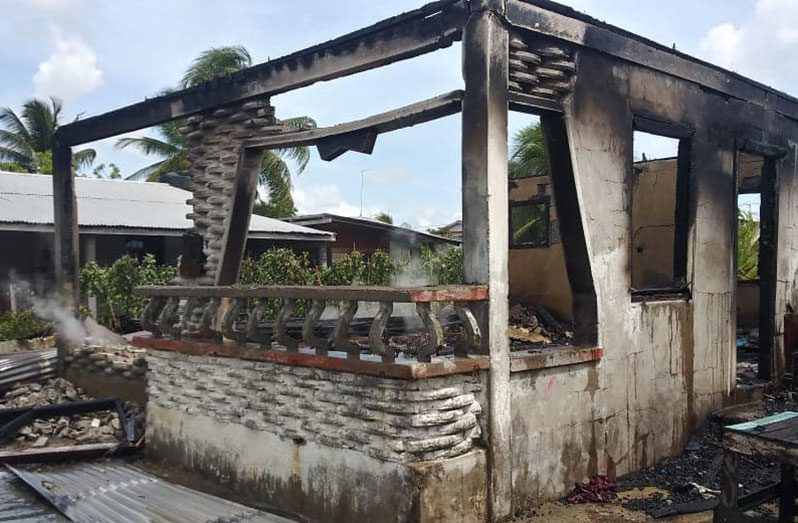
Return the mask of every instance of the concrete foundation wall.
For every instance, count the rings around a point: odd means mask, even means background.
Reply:
[[[149,404],[147,409],[148,451],[155,459],[165,460],[228,486],[248,502],[301,514],[313,521],[452,521],[482,521],[485,516],[485,453],[475,448],[481,434],[481,376],[458,375],[420,380],[401,380],[227,358],[184,355],[170,352],[149,350],[147,355]],[[445,484],[446,496],[439,494]]]

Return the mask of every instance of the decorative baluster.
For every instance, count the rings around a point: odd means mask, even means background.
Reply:
[[[223,324],[223,333],[224,337],[231,339],[239,343],[245,343],[247,334],[246,327],[242,328],[239,324],[238,319],[240,313],[246,309],[246,299],[242,298],[235,298],[233,302],[225,313],[222,324]]]
[[[142,313],[141,322],[142,329],[143,329],[152,333],[154,337],[158,338],[162,337],[162,333],[158,325],[160,313],[166,303],[166,298],[155,296],[149,300]]]
[[[394,362],[395,358],[395,354],[394,350],[383,342],[382,337],[390,317],[393,311],[393,302],[380,302],[378,313],[375,316],[369,331],[369,342],[372,353],[382,355],[382,361],[390,363]]]
[[[429,338],[428,342],[418,349],[417,358],[419,362],[430,362],[432,356],[443,344],[443,332],[440,323],[431,310],[431,304],[427,302],[420,302],[416,304],[417,312],[429,334]]]
[[[358,308],[358,301],[342,301],[339,307],[339,316],[333,332],[333,344],[335,348],[345,350],[349,359],[360,359],[360,346],[353,342],[349,338],[349,326]]]
[[[199,323],[199,335],[203,337],[215,339],[221,341],[221,333],[214,331],[214,321],[220,305],[220,298],[213,297],[208,299],[206,304],[202,312]]]
[[[454,308],[463,326],[464,338],[462,342],[455,344],[455,356],[460,357],[464,357],[471,353],[477,352],[481,344],[481,332],[477,321],[467,302],[454,302]]]
[[[266,345],[266,349],[271,347],[271,333],[269,327],[263,328],[261,326],[261,321],[269,305],[268,299],[260,299],[254,309],[250,314],[247,324],[247,340],[258,343],[262,345]]]
[[[158,324],[160,330],[163,335],[175,339],[180,339],[181,334],[180,319],[178,312],[180,301],[180,297],[169,297],[166,303],[160,312]]]
[[[182,317],[180,323],[182,329],[181,335],[186,335],[190,336],[197,333],[191,331],[193,317],[196,309],[202,306],[202,298],[193,297],[189,297],[185,302],[183,309]]]
[[[315,332],[315,329],[321,316],[326,308],[327,304],[326,300],[321,300],[314,300],[303,324],[302,333],[303,338],[306,344],[315,348],[316,354],[320,356],[327,356],[329,348],[329,342],[317,336]]]
[[[285,298],[283,302],[283,306],[275,322],[275,333],[274,340],[285,347],[288,352],[298,352],[299,340],[297,340],[286,333],[287,325],[288,322],[292,316],[296,300],[293,298]]]

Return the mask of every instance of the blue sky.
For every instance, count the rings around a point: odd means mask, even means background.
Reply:
[[[3,0],[0,24],[0,105],[18,108],[27,97],[53,95],[64,99],[67,117],[94,115],[138,101],[176,83],[187,65],[205,48],[223,45],[244,45],[258,62],[300,49],[418,6],[423,2],[408,0],[307,0],[303,2],[260,0],[214,2],[195,0],[141,0],[117,2],[94,0]],[[372,156],[349,153],[330,163],[319,160],[316,154],[305,172],[294,179],[294,196],[300,212],[335,212],[358,215],[361,171],[365,171],[364,215],[385,211],[393,215],[397,223],[406,222],[418,227],[439,226],[460,216],[459,118],[455,116],[380,137]],[[798,0],[717,0],[691,1],[573,0],[565,3],[606,21],[742,73],[790,93],[798,95],[798,52]],[[273,97],[278,117],[309,115],[321,125],[335,124],[409,103],[462,87],[459,45],[424,57]],[[115,162],[127,175],[153,161],[135,152],[115,150],[112,139],[92,144],[99,152],[98,162]],[[511,115],[511,133],[532,120],[528,116]],[[657,156],[657,143],[643,145],[649,157]]]

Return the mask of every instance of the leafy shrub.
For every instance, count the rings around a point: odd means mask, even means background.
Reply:
[[[737,276],[738,280],[755,280],[759,278],[758,269],[760,225],[751,211],[738,211],[737,261]]]
[[[49,328],[49,324],[37,316],[30,310],[19,310],[0,313],[0,341],[25,338],[29,338],[44,334]]]
[[[451,284],[460,284],[464,281],[463,258],[463,252],[461,247],[452,247],[442,254],[438,254],[430,248],[426,247],[421,250],[422,263],[426,273],[430,280],[436,284],[444,285]]]
[[[139,319],[147,298],[131,294],[134,287],[146,285],[165,285],[175,276],[175,269],[170,266],[158,266],[153,255],[147,254],[139,260],[127,255],[120,258],[109,266],[101,266],[94,262],[87,263],[81,270],[81,286],[84,294],[97,298],[98,321],[111,329],[120,330],[124,319]]]

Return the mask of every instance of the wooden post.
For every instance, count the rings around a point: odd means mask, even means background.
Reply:
[[[79,256],[76,194],[72,168],[72,154],[70,146],[61,144],[56,137],[53,147],[53,171],[52,175],[53,187],[54,221],[54,255],[56,288],[63,306],[76,315],[79,309]],[[60,376],[64,371],[64,361],[68,350],[67,341],[59,335],[58,346],[58,362]]]
[[[795,466],[789,463],[783,462],[781,465],[781,478],[780,489],[779,510],[778,523],[793,523],[795,514]]]
[[[489,502],[490,520],[495,521],[511,514],[511,432],[509,343],[507,336],[508,314],[508,246],[509,242],[507,149],[508,75],[508,33],[502,21],[503,2],[493,0],[472,3],[473,11],[466,22],[463,38],[465,92],[462,110],[462,195],[465,283],[489,284],[490,292],[487,310],[477,311],[484,334],[482,350],[490,356],[488,396],[488,432]]]
[[[721,491],[719,505],[716,507],[713,521],[716,523],[723,523],[729,521],[733,521],[737,506],[739,494],[738,455],[729,449],[724,449],[721,465]]]
[[[245,251],[251,215],[257,191],[258,174],[260,169],[262,154],[262,150],[258,148],[247,149],[243,148],[240,156],[236,173],[233,202],[223,239],[218,273],[216,279],[216,285],[224,286],[236,284]]]

